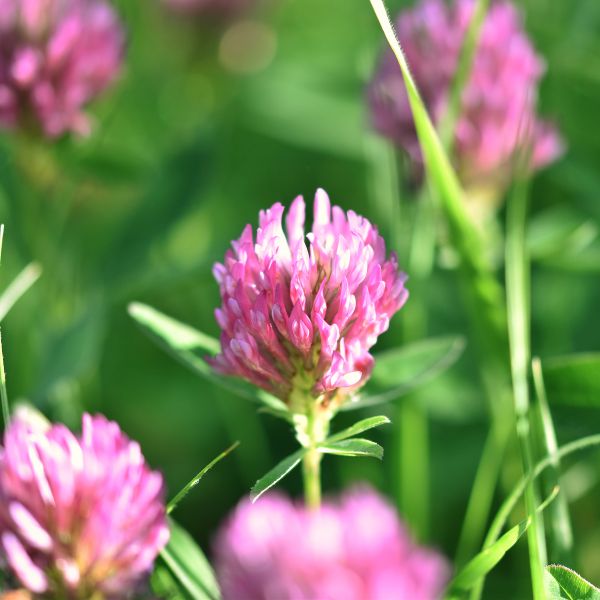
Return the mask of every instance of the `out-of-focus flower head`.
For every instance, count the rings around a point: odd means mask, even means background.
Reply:
[[[122,61],[124,45],[124,33],[116,14],[106,0],[1,0],[0,5],[0,128],[35,128],[48,137],[54,138],[68,132],[87,134],[90,128],[90,121],[83,111],[84,107],[104,90],[118,75]]]
[[[190,15],[203,15],[219,17],[228,17],[242,13],[256,3],[256,0],[162,0],[163,4],[173,12]]]
[[[545,68],[543,59],[537,55],[524,30],[519,12],[510,2],[500,0],[492,2],[483,24],[469,79],[462,92],[460,111],[455,129],[454,145],[457,169],[466,187],[504,187],[509,179],[519,152],[530,155],[530,169],[535,170],[555,160],[562,153],[562,144],[557,131],[548,123],[540,120],[535,113],[538,85]],[[396,22],[397,32],[413,76],[434,122],[438,124],[446,113],[450,89],[454,79],[462,46],[475,5],[475,0],[422,0],[412,9],[401,13]],[[407,151],[419,166],[422,160],[419,144],[401,72],[394,55],[389,51],[384,55],[368,91],[372,120],[375,128]]]
[[[222,528],[216,540],[216,569],[225,600],[249,599],[264,600],[291,598],[298,600],[388,600],[392,598],[416,600],[437,600],[441,595],[449,575],[449,568],[444,559],[434,551],[415,545],[392,507],[375,492],[366,488],[356,488],[335,501],[326,501],[320,511],[312,511],[277,494],[266,495],[254,504],[247,500],[242,501]]]
[[[244,378],[284,400],[294,413],[302,413],[306,398],[319,398],[324,406],[334,408],[368,379],[374,362],[369,350],[388,327],[392,315],[401,308],[408,295],[404,285],[406,276],[399,271],[395,255],[386,258],[385,242],[371,222],[351,211],[345,212],[338,206],[331,207],[329,198],[323,190],[318,190],[315,199],[312,232],[304,234],[305,206],[302,196],[295,199],[285,219],[286,233],[282,226],[284,207],[278,203],[260,213],[260,224],[254,241],[252,226],[247,225],[240,238],[226,254],[224,264],[215,264],[214,273],[220,287],[222,306],[216,310],[216,318],[221,328],[221,353],[211,362],[219,372]]]
[[[51,597],[80,598],[125,598],[149,571],[156,556],[169,539],[163,499],[163,480],[160,474],[149,469],[138,445],[123,434],[117,424],[102,417],[85,414],[80,438],[61,425],[42,426],[17,417],[5,432],[4,449],[0,448],[0,552],[22,585],[35,594],[47,594]]]

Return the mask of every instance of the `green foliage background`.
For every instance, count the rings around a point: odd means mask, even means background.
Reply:
[[[62,140],[55,145],[5,134],[0,139],[0,215],[7,228],[0,281],[5,285],[32,259],[43,265],[43,277],[2,324],[10,399],[28,399],[53,418],[76,426],[81,410],[104,412],[141,443],[149,461],[164,472],[170,492],[178,491],[201,467],[236,439],[242,443],[178,508],[177,518],[208,549],[219,522],[260,476],[296,447],[286,424],[256,413],[253,405],[199,379],[164,354],[141,333],[125,311],[129,301],[140,300],[217,337],[213,311],[220,299],[210,270],[246,223],[256,224],[258,211],[277,201],[287,204],[300,193],[310,202],[316,187],[325,187],[334,202],[357,211],[376,222],[402,260],[415,192],[401,181],[403,212],[382,191],[382,169],[390,149],[371,132],[364,102],[365,84],[385,41],[367,0],[269,0],[248,17],[260,22],[276,48],[265,68],[240,75],[223,63],[223,38],[231,24],[185,20],[166,15],[155,1],[117,3],[128,30],[127,64],[118,86],[94,108],[97,124],[94,135],[88,140]],[[528,234],[534,256],[532,287],[532,351],[543,358],[599,349],[600,243],[583,244],[600,224],[600,139],[596,127],[600,96],[600,5],[594,0],[522,0],[527,29],[549,66],[540,94],[540,111],[556,120],[568,146],[566,156],[531,182]],[[457,366],[421,390],[414,400],[428,410],[431,452],[431,503],[427,526],[417,533],[452,558],[487,427],[485,401],[477,373],[473,333],[462,304],[455,271],[439,266],[417,294],[428,309],[431,335],[463,334],[469,346]],[[568,472],[577,552],[571,565],[592,581],[600,582],[599,457],[591,453]],[[334,493],[357,480],[367,480],[394,499],[400,497],[398,424],[372,434],[386,449],[385,462],[324,460],[324,491]],[[570,393],[568,385],[559,398],[548,393],[560,443],[599,431],[599,396]],[[484,598],[528,598],[530,594],[525,544],[518,545],[491,575]],[[403,327],[414,317],[410,300],[379,343],[378,350],[402,344]],[[233,60],[261,59],[260,46],[244,44]],[[519,458],[507,456],[506,481],[519,474]],[[301,493],[297,472],[282,484],[293,494]],[[390,405],[385,411],[393,420],[397,409]],[[336,427],[353,422],[343,414]],[[403,3],[388,3],[394,11]]]

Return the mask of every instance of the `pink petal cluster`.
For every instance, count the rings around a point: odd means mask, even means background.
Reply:
[[[166,543],[169,536],[165,513],[162,475],[148,469],[138,444],[129,440],[116,424],[101,417],[85,414],[80,438],[60,424],[44,428],[17,418],[5,433],[4,448],[0,450],[0,552],[22,585],[33,593],[67,598],[125,598],[149,571],[157,554]]]
[[[448,565],[440,555],[433,551],[414,544],[391,506],[375,492],[366,488],[356,488],[335,501],[326,501],[319,512],[312,511],[277,494],[267,495],[254,504],[247,500],[242,501],[220,531],[216,540],[216,570],[225,600],[321,600],[434,600],[440,598],[449,575]]]
[[[302,196],[295,199],[285,219],[286,233],[282,226],[284,207],[278,203],[260,214],[255,241],[251,225],[246,226],[240,238],[226,254],[224,264],[215,264],[214,273],[220,287],[222,305],[215,314],[222,331],[221,339],[222,353],[211,362],[220,372],[244,378],[288,402],[294,390],[301,389],[311,396],[323,396],[327,401],[340,400],[349,391],[363,384],[369,376],[374,362],[369,350],[388,327],[390,319],[403,305],[408,295],[404,285],[406,277],[399,271],[395,254],[387,259],[385,243],[371,222],[351,211],[345,212],[338,206],[331,207],[329,198],[323,190],[318,190],[314,201],[314,219],[311,233],[304,234],[305,206]]]
[[[108,3],[103,0],[1,0],[0,5],[0,126],[5,128],[34,127],[51,139],[67,132],[88,133],[91,124],[82,109],[115,79],[121,66],[124,46],[124,34],[116,15]]]
[[[545,69],[543,60],[536,53],[524,30],[519,11],[508,1],[492,1],[483,24],[469,80],[462,93],[460,114],[456,125],[454,145],[458,170],[465,183],[480,183],[491,178],[501,184],[508,179],[516,150],[525,147],[531,154],[531,169],[537,169],[555,160],[562,153],[562,145],[556,129],[536,116],[536,98],[539,81]],[[397,32],[413,76],[434,122],[438,124],[446,111],[450,87],[454,79],[461,49],[475,5],[475,0],[452,0],[449,4],[441,0],[422,0],[412,9],[401,13],[396,22]],[[407,151],[419,165],[421,158],[420,149],[401,72],[393,53],[387,51],[371,84],[368,93],[374,127]]]

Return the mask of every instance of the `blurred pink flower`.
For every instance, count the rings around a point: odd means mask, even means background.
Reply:
[[[469,80],[462,93],[461,111],[456,126],[454,143],[457,168],[465,184],[506,185],[511,173],[516,150],[527,147],[531,153],[531,169],[537,169],[555,160],[562,152],[562,143],[556,130],[546,122],[539,120],[535,112],[538,85],[545,68],[542,58],[537,55],[523,28],[519,12],[507,1],[492,1],[483,25]],[[438,124],[446,111],[450,87],[453,82],[462,45],[475,5],[475,0],[452,0],[449,5],[441,0],[421,0],[413,9],[402,12],[396,22],[397,32],[413,76],[434,122]],[[387,50],[369,88],[368,93],[374,127],[407,151],[419,165],[422,159],[413,120],[400,69],[392,52]]]
[[[216,318],[222,330],[221,341],[222,353],[211,362],[219,372],[244,378],[289,402],[293,411],[295,394],[322,398],[324,405],[340,402],[348,392],[364,383],[370,374],[373,364],[369,350],[388,327],[390,319],[403,305],[408,294],[404,286],[406,276],[399,272],[395,254],[387,259],[385,243],[371,222],[351,211],[345,212],[338,206],[331,208],[329,198],[323,190],[318,190],[315,198],[313,231],[305,235],[305,205],[302,197],[295,198],[286,217],[286,234],[282,227],[283,206],[278,203],[260,214],[260,225],[254,242],[252,227],[247,225],[240,238],[226,254],[224,264],[216,264],[213,271],[220,287],[222,306],[216,310]]]
[[[82,433],[78,438],[62,425],[42,427],[17,417],[5,433],[4,449],[0,449],[0,549],[10,567],[23,586],[36,594],[48,593],[53,597],[88,597],[125,598],[150,569],[157,554],[165,544],[169,536],[165,513],[162,476],[147,467],[138,444],[129,440],[116,424],[101,417],[85,414]]]
[[[392,507],[375,492],[366,488],[358,488],[347,493],[338,501],[326,501],[319,512],[308,510],[278,494],[266,495],[253,505],[248,499],[241,502],[219,532],[215,545],[217,574],[225,600],[414,600],[434,600],[440,598],[449,576],[449,567],[443,558],[434,551],[414,545]]]
[[[123,30],[112,8],[103,0],[1,0],[0,5],[0,127],[9,128],[33,126],[51,139],[67,132],[88,133],[90,128],[89,120],[82,109],[106,88],[116,77],[121,67],[124,44]]]

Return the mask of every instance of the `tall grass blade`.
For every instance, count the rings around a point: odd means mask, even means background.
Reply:
[[[464,194],[454,170],[428,114],[411,74],[403,52],[396,37],[383,0],[369,0],[388,42],[398,61],[404,80],[425,162],[426,170],[440,199],[441,207],[448,223],[453,242],[461,258],[461,266],[473,283],[472,288],[475,294],[480,316],[487,328],[496,333],[488,337],[492,339],[492,345],[503,348],[504,316],[502,308],[502,290],[493,276],[490,266],[487,261],[483,241],[468,216],[463,198]]]
[[[543,471],[551,466],[557,460],[561,460],[570,455],[593,447],[600,446],[600,434],[595,434],[571,442],[559,448],[554,456],[548,456],[538,462],[530,473],[522,478],[516,485],[512,491],[502,504],[491,524],[483,544],[483,549],[489,548],[499,537],[510,515],[521,498],[528,484],[535,480]],[[483,589],[484,580],[482,580],[471,595],[470,600],[480,600]]]
[[[558,446],[552,418],[548,405],[544,383],[541,363],[538,357],[532,360],[532,370],[537,399],[537,418],[539,425],[541,442],[544,448],[544,454],[553,459],[550,471],[544,488],[548,489],[559,484],[560,462],[556,457]],[[556,562],[569,563],[573,547],[573,536],[566,495],[562,491],[548,513],[551,527],[552,553],[551,561]]]
[[[530,418],[530,407],[528,375],[530,360],[529,313],[529,285],[527,252],[525,246],[525,229],[527,202],[527,189],[525,180],[518,181],[509,199],[507,211],[506,256],[506,279],[508,326],[516,426],[524,472],[529,476],[534,464],[534,459]],[[533,594],[534,600],[544,600],[544,567],[546,563],[546,550],[543,520],[537,516],[535,508],[538,500],[535,483],[532,479],[527,486],[525,498],[528,515],[531,519],[531,528],[527,533]]]

